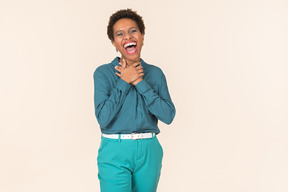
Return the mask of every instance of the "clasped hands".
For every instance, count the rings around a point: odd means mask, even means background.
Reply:
[[[142,80],[143,80],[144,73],[143,68],[140,61],[139,62],[135,62],[128,66],[124,58],[122,63],[120,62],[119,64],[122,66],[115,66],[115,69],[121,73],[117,73],[116,71],[116,75],[118,76],[126,82],[135,86],[138,83]]]

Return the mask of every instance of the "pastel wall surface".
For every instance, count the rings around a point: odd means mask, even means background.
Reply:
[[[0,0],[0,192],[77,192],[81,191],[90,192],[100,191],[97,175],[97,152],[100,142],[100,130],[94,114],[93,91],[93,72],[98,66],[111,61],[118,55],[106,36],[106,28],[109,16],[119,9],[131,8],[143,16],[146,26],[145,45],[142,52],[142,58],[147,62],[161,67],[167,78],[170,93],[176,107],[176,117],[171,125],[159,123],[161,131],[159,138],[164,150],[162,173],[158,188],[159,192],[288,192],[288,168],[288,64],[288,2],[283,0],[210,0],[144,1],[46,0]]]

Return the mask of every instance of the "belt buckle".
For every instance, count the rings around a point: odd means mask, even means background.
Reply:
[[[141,136],[140,138],[136,138],[132,137],[136,134],[140,134],[138,133],[131,133],[131,140],[135,140],[142,139],[143,138],[143,134],[141,133],[140,132]]]

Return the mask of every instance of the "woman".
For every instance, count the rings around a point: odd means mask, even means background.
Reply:
[[[121,58],[117,57],[110,63],[99,66],[94,73],[94,91],[95,114],[101,129],[102,135],[97,159],[98,163],[98,176],[102,192],[151,192],[156,191],[162,166],[163,150],[156,136],[160,131],[157,125],[158,119],[167,124],[171,123],[175,115],[175,107],[171,100],[168,90],[165,77],[161,69],[153,65],[148,64],[141,59],[140,55],[144,40],[145,28],[142,17],[130,9],[116,11],[111,17],[108,24],[107,31],[108,36],[114,46],[121,54]]]

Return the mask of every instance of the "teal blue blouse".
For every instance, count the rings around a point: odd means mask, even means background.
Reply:
[[[121,134],[135,133],[153,132],[157,134],[161,132],[158,127],[158,120],[159,120],[169,125],[173,121],[175,114],[175,108],[170,97],[165,76],[160,68],[150,64],[148,64],[141,59],[141,64],[143,67],[144,73],[143,80],[139,82],[136,86],[134,86],[126,82],[116,75],[115,72],[119,72],[114,68],[116,65],[120,66],[119,61],[120,57],[117,57],[110,63],[98,66],[93,75],[94,81],[94,96],[95,114],[102,133],[110,134],[123,133]]]

